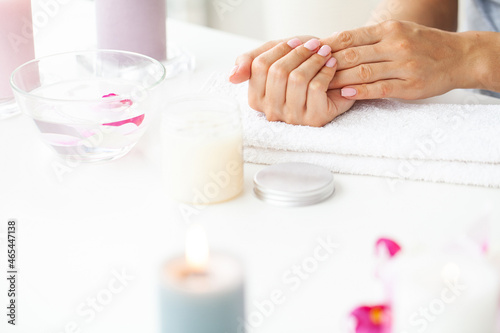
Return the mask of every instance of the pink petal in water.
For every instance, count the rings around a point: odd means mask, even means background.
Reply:
[[[118,102],[113,102],[110,104],[106,104],[101,107],[108,109],[119,108],[120,108],[124,106],[129,107],[133,105],[133,101],[130,99],[123,99]],[[103,95],[102,98],[116,97],[120,95],[118,95],[114,93],[109,93],[111,94]]]
[[[102,97],[102,98],[113,97],[119,96],[117,94],[111,93],[103,96]]]
[[[116,128],[113,133],[117,134],[126,135],[130,134],[136,131],[139,128],[133,123],[128,123],[117,127]]]
[[[132,100],[128,99],[122,99],[124,100],[120,100],[120,103],[124,105],[131,106],[132,106],[133,103]]]
[[[136,126],[140,126],[144,119],[144,114],[133,118],[132,118],[120,121],[108,123],[103,124],[103,125],[108,126],[120,126],[128,123],[132,123],[136,125]]]
[[[109,126],[113,126],[117,127],[122,126],[128,124],[134,125],[138,128],[142,123],[144,119],[144,114],[136,117],[131,118],[120,121],[105,123],[102,125]],[[120,100],[118,105],[114,104],[106,106],[108,108],[113,108],[117,107],[121,108],[124,106],[129,107],[133,105],[133,101],[129,99],[122,99],[124,100]],[[106,95],[102,96],[102,98],[115,97],[119,95],[115,94],[116,93],[111,93]],[[126,130],[124,127],[124,132],[130,133],[132,131],[133,127],[129,126],[127,126]]]

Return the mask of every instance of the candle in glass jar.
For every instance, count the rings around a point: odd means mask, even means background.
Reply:
[[[186,255],[174,258],[166,263],[161,272],[161,321],[162,333],[237,333],[242,332],[242,323],[244,323],[244,295],[243,272],[238,262],[232,258],[221,254],[209,254],[206,240],[203,230],[198,225],[189,229],[186,244]]]
[[[165,0],[97,0],[96,5],[97,39],[98,47],[102,49],[112,49],[121,50],[139,53],[152,57],[159,61],[163,61],[167,59],[166,48],[166,11]]]
[[[173,198],[182,202],[196,204],[207,204],[223,202],[236,197],[243,189],[243,143],[242,130],[238,104],[230,99],[224,99],[200,97],[196,98],[181,100],[171,106],[164,116],[163,123],[163,175],[165,186]]]
[[[391,282],[391,293],[393,324],[393,332],[401,332],[412,333],[416,332],[437,333],[449,332],[460,333],[480,332],[485,333],[495,333],[496,317],[498,312],[500,291],[500,278],[497,270],[485,258],[433,253],[429,252],[425,254],[401,255],[395,261],[394,266],[396,274]]]
[[[26,62],[34,59],[34,49],[32,19],[31,4],[31,0],[1,0],[0,3],[0,103],[4,100],[13,99],[13,94],[9,82],[10,76],[14,69]]]

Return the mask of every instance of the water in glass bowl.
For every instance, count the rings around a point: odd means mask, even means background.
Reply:
[[[131,83],[120,80],[102,80],[94,79],[86,81],[82,80],[57,83],[40,87],[30,93],[32,97],[28,110],[40,132],[42,140],[49,145],[63,158],[69,158],[81,161],[95,161],[115,159],[124,155],[134,146],[145,131],[146,121],[147,97],[143,88],[135,83]]]

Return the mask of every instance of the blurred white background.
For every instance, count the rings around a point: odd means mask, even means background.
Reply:
[[[264,41],[272,39],[289,37],[295,35],[313,35],[319,37],[325,37],[336,31],[350,29],[365,25],[373,11],[381,0],[167,0],[168,17],[202,25]],[[48,34],[56,36],[62,32],[54,31],[50,22],[55,16],[59,16],[63,21],[75,16],[63,14],[73,10],[73,6],[64,5],[76,0],[32,0],[33,10],[37,27],[35,34]],[[93,30],[96,23],[87,19],[83,19],[79,24]],[[60,45],[60,50],[52,50],[61,52],[67,50],[67,45]],[[465,12],[462,7],[465,1],[461,0],[461,18]],[[36,16],[39,11],[45,12],[43,16]],[[98,1],[100,0],[77,0],[86,2]],[[37,54],[43,54],[39,50],[36,44]],[[78,50],[86,46],[79,45]],[[94,17],[90,13],[88,17]]]
[[[381,0],[167,0],[168,12],[169,17],[185,20],[261,40],[267,40],[305,34],[324,37],[334,32],[358,27],[366,24],[372,12]]]
[[[378,4],[379,0],[349,0],[345,1],[337,0],[167,0],[169,17],[186,20],[223,30],[262,40],[281,38],[299,34],[305,34],[323,37],[337,31],[353,28],[365,24],[369,17],[370,13]]]

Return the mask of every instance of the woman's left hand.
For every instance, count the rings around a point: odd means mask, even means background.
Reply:
[[[478,57],[474,55],[476,51],[468,37],[471,33],[454,33],[427,27],[412,22],[398,21],[386,21],[376,25],[343,32],[321,41],[326,44],[331,46],[333,50],[333,56],[337,58],[339,70],[329,86],[332,90],[342,88],[342,95],[352,100],[382,98],[389,97],[407,99],[420,99],[439,95],[456,88],[476,88],[472,80],[475,61]]]

